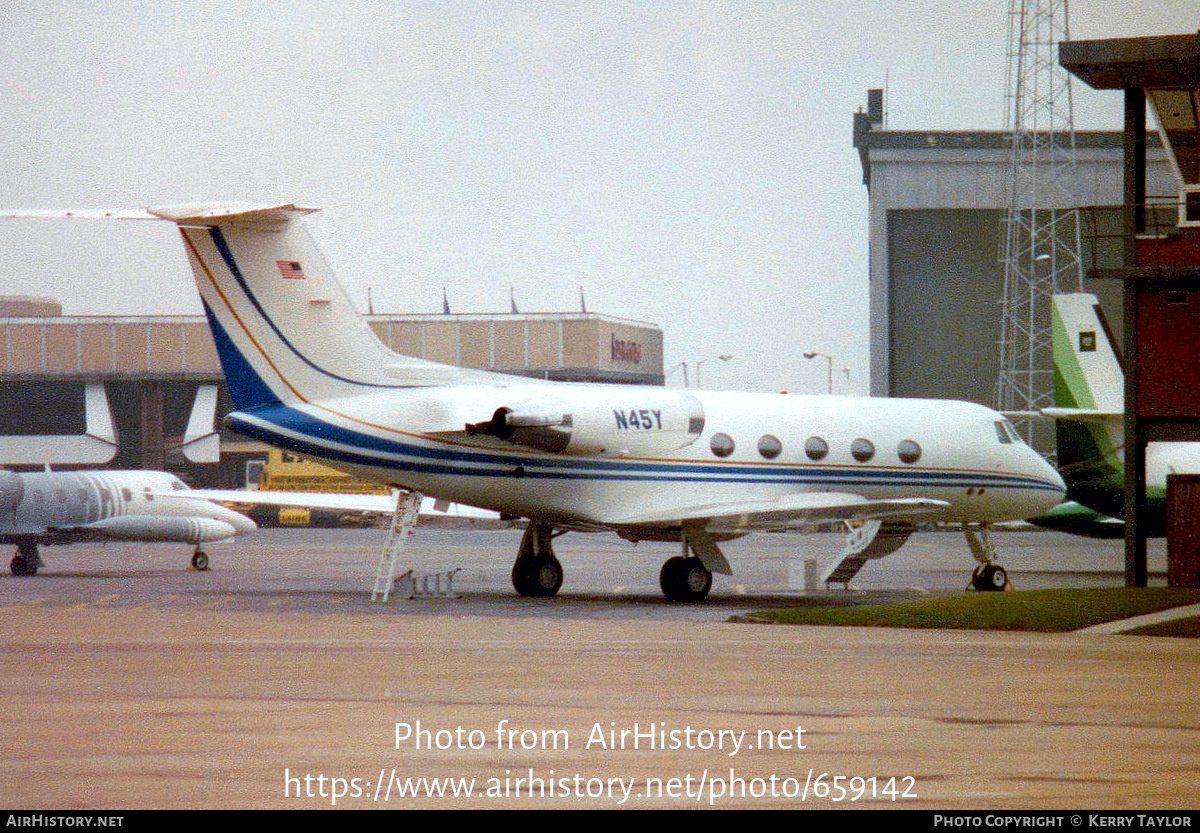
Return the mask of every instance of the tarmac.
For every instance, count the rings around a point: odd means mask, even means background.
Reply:
[[[719,580],[708,604],[668,605],[657,592],[657,570],[674,545],[631,546],[609,535],[567,535],[554,542],[567,576],[558,599],[517,598],[507,579],[520,532],[420,529],[414,540],[418,571],[460,567],[454,586],[461,598],[369,601],[378,535],[374,530],[267,530],[210,551],[212,571],[190,571],[186,547],[139,545],[45,549],[46,568],[35,578],[0,577],[0,611],[8,639],[0,658],[0,754],[10,808],[40,810],[170,808],[472,808],[845,807],[999,810],[1194,809],[1200,735],[1200,641],[1087,633],[1051,634],[769,626],[728,623],[728,617],[764,606],[863,603],[961,592],[972,565],[961,535],[920,534],[896,555],[865,567],[855,590],[799,594],[788,590],[788,563],[800,553],[828,559],[840,546],[835,535],[755,535],[724,546],[737,576]],[[998,535],[1003,562],[1018,587],[1121,585],[1121,545],[1039,532]],[[1149,565],[1156,582],[1166,563],[1159,546]]]

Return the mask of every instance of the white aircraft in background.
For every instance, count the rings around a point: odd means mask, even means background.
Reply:
[[[194,499],[206,500],[247,509],[258,506],[267,506],[327,510],[374,515],[389,515],[394,511],[397,501],[396,494],[317,492],[294,492],[275,490],[233,490],[200,488],[188,490],[186,497]],[[418,516],[425,521],[497,522],[502,520],[500,513],[427,497],[422,500]]]
[[[110,541],[180,542],[194,545],[192,566],[200,570],[208,569],[208,558],[200,545],[233,537],[257,529],[252,519],[206,500],[187,499],[188,487],[174,475],[156,471],[83,471],[20,473],[0,469],[0,543],[17,545],[17,552],[10,565],[13,576],[35,576],[41,563],[39,545]]]
[[[1056,440],[1059,471],[1068,486],[1067,503],[1029,521],[1042,526],[1089,537],[1108,538],[1123,537],[1125,494],[1124,438],[1124,374],[1096,297],[1085,293],[1055,295],[1052,303],[1053,351],[1056,382],[1055,407],[1043,409],[1042,414],[1056,419]],[[1200,473],[1200,443],[1192,442],[1149,443],[1146,450],[1147,535],[1158,538],[1166,535],[1166,482],[1168,473]]]
[[[1020,439],[1002,414],[963,402],[666,390],[659,387],[544,382],[432,363],[394,353],[382,344],[356,312],[299,218],[312,209],[291,205],[189,205],[92,216],[171,220],[179,226],[236,409],[225,421],[234,430],[368,480],[530,519],[512,571],[513,585],[524,596],[553,596],[564,576],[550,545],[554,531],[613,531],[628,540],[679,540],[682,554],[666,561],[659,579],[666,598],[682,602],[707,598],[714,573],[732,573],[717,543],[753,531],[845,522],[851,528],[845,553],[827,580],[846,581],[866,560],[895,551],[912,532],[914,520],[981,525],[982,535],[969,530],[979,586],[1003,585],[1005,572],[992,562],[985,525],[1039,514],[1060,501],[1065,486],[1055,470]]]

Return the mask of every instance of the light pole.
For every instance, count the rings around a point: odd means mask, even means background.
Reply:
[[[665,375],[664,380],[672,375],[678,369],[682,368],[683,372],[684,384],[685,389],[689,387],[688,368],[686,361],[681,361],[670,369]]]
[[[806,359],[812,359],[818,357],[826,359],[827,363],[827,388],[828,394],[832,394],[832,375],[833,359],[831,355],[816,351],[802,353]]]
[[[733,355],[729,354],[719,355],[699,360],[694,363],[696,374],[697,384],[697,388],[701,387],[701,380],[700,368],[702,364],[714,358],[721,360],[723,362],[727,362],[733,358]]]

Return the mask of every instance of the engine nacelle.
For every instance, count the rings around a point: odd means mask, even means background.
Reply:
[[[691,444],[704,431],[705,419],[702,405],[694,396],[682,392],[631,387],[625,390],[612,386],[603,388],[577,389],[567,394],[559,392],[499,406],[488,421],[466,425],[467,434],[492,436],[511,443],[550,453],[613,457],[622,456],[654,456],[666,454]]]

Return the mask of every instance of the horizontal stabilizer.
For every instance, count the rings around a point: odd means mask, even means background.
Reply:
[[[1108,421],[1122,421],[1125,413],[1082,408],[1050,407],[1042,409],[1041,413],[1045,416],[1056,420],[1101,422]]]
[[[225,203],[223,204],[186,204],[169,206],[151,207],[147,209],[148,213],[158,218],[188,225],[193,224],[200,225],[213,224],[217,221],[236,218],[251,218],[271,222],[285,221],[296,215],[302,215],[316,212],[318,208],[301,206],[294,204],[280,204],[276,205],[245,203]]]
[[[19,209],[12,210],[0,210],[0,218],[23,219],[96,219],[141,220],[156,221],[165,219],[154,215],[145,210],[136,209],[130,210],[109,210],[33,209],[29,210]]]

